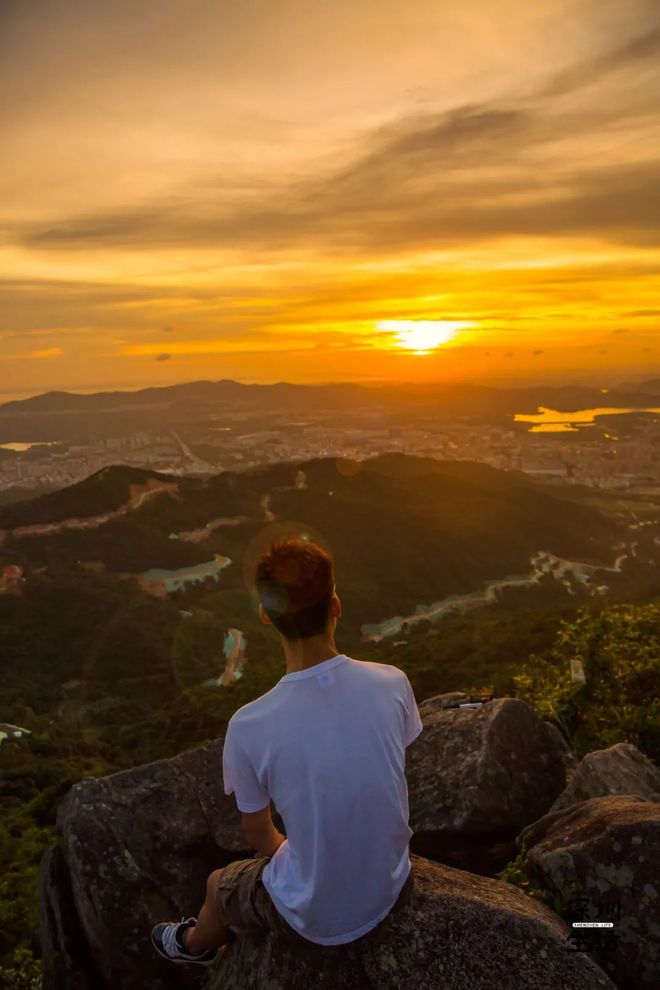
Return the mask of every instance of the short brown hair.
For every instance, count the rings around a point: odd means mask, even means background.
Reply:
[[[274,542],[260,558],[256,570],[255,583],[258,596],[265,613],[279,632],[288,640],[306,639],[323,632],[327,627],[330,616],[330,604],[335,588],[334,562],[330,554],[317,543],[289,535]]]

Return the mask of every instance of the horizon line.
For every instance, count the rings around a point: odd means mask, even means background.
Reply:
[[[72,395],[110,395],[119,393],[134,394],[147,391],[180,387],[185,385],[230,383],[254,387],[271,387],[275,385],[288,385],[309,388],[317,388],[346,385],[354,385],[365,388],[386,386],[419,388],[432,386],[449,387],[475,387],[499,389],[526,388],[532,387],[543,388],[579,387],[594,388],[593,382],[578,380],[561,384],[525,379],[514,382],[508,377],[495,378],[487,380],[447,380],[411,381],[392,379],[354,379],[300,382],[280,380],[270,382],[241,380],[237,378],[201,379],[186,379],[181,381],[153,384],[106,386],[93,385],[82,387],[65,386],[35,391],[16,389],[0,393],[0,406],[53,394]],[[650,368],[619,376],[619,384],[651,381],[657,373],[660,377],[660,369]],[[608,388],[617,387],[611,380],[605,383]]]

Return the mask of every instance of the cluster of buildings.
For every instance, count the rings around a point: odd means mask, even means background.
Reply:
[[[126,436],[97,439],[88,444],[33,444],[26,450],[0,459],[0,490],[16,486],[27,488],[46,485],[58,488],[73,484],[109,465],[123,464],[177,474],[186,473],[181,469],[190,461],[199,469],[209,471],[209,465],[186,456],[174,434],[151,434],[145,431]]]
[[[173,474],[201,476],[250,468],[269,463],[327,457],[361,459],[392,451],[444,459],[482,462],[503,470],[519,470],[539,479],[614,489],[655,490],[660,486],[660,421],[652,416],[635,418],[617,434],[596,424],[567,432],[532,432],[526,424],[476,423],[467,419],[418,419],[407,426],[392,421],[390,417],[356,411],[350,420],[329,422],[327,414],[310,414],[304,422],[291,422],[284,416],[269,420],[268,429],[246,429],[245,424],[218,426],[207,423],[156,432],[140,431],[129,435],[94,440],[87,444],[34,445],[27,451],[0,458],[0,489],[43,486],[63,487],[75,483],[106,466],[121,463]]]

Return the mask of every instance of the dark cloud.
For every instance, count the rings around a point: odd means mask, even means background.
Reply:
[[[369,131],[352,144],[353,161],[331,170],[288,178],[255,175],[243,188],[232,188],[223,174],[173,191],[168,195],[110,211],[53,218],[48,222],[4,223],[0,239],[43,251],[227,246],[258,254],[293,248],[322,248],[327,255],[441,247],[494,240],[511,235],[594,236],[613,243],[643,247],[660,247],[660,155],[638,161],[616,160],[618,136],[629,126],[648,129],[656,119],[660,94],[660,18],[656,3],[640,6],[637,33],[563,71],[525,96],[462,104],[439,113],[417,112]],[[614,99],[583,98],[585,86],[606,82],[622,71],[633,85],[634,101],[622,111]],[[589,151],[589,142],[611,135],[613,154],[600,157],[558,150],[572,140]]]
[[[161,362],[165,361],[170,360],[171,356],[169,353],[161,353],[156,356],[154,360]]]
[[[552,78],[539,92],[546,96],[559,96],[598,82],[612,73],[621,70],[643,70],[647,64],[656,62],[660,56],[660,22],[655,12],[650,13],[648,27],[634,36],[580,64],[556,74]]]
[[[652,247],[660,245],[660,159],[588,168],[573,167],[571,173],[561,174],[524,167],[524,152],[534,143],[532,117],[527,111],[504,112],[469,109],[450,113],[433,127],[425,126],[404,136],[381,138],[381,147],[344,172],[324,180],[292,185],[274,201],[267,189],[260,200],[237,207],[193,200],[183,205],[180,197],[105,215],[72,217],[46,226],[35,222],[6,233],[26,247],[48,250],[118,248],[129,249],[222,245],[263,253],[283,248],[322,246],[326,254],[367,249],[375,253],[408,248],[422,249],[495,239],[509,235],[598,236],[615,243]],[[488,168],[515,159],[519,160],[507,178],[492,178]]]
[[[544,350],[540,349],[536,349],[533,351],[533,355],[535,356],[539,356],[544,354]]]
[[[660,246],[660,158],[630,163],[628,136],[650,132],[660,100],[660,11],[656,0],[623,5],[620,17],[594,19],[592,46],[607,46],[521,95],[459,105],[439,113],[417,112],[369,131],[351,145],[351,161],[329,171],[284,179],[251,170],[242,188],[224,171],[202,177],[160,198],[125,204],[123,208],[53,218],[46,222],[5,223],[0,238],[37,250],[147,249],[218,246],[262,254],[295,247],[321,249],[328,255],[458,246],[512,235],[593,236],[614,243],[641,247]],[[138,25],[151,39],[150,57],[164,56],[173,40],[192,39],[207,53],[217,42],[210,28],[215,19],[206,4],[198,22],[177,15],[177,4],[164,4],[162,14],[138,17]],[[97,43],[120,42],[127,69],[143,62],[143,45],[101,6],[83,27]],[[57,17],[50,12],[44,29],[40,18],[28,17],[27,51],[32,29],[40,36],[39,57],[52,50],[51,32],[57,40],[69,37],[79,21],[80,9],[71,1]],[[615,99],[601,99],[599,90],[585,94],[586,87],[606,85],[613,80],[627,82],[624,110]],[[234,13],[222,12],[232,30],[248,29],[239,4]],[[612,153],[598,158],[590,152],[590,142],[610,137]],[[6,0],[12,23],[29,4]],[[6,52],[21,57],[20,33]],[[223,29],[221,43],[231,44],[231,34]],[[570,142],[587,151],[583,160]],[[625,151],[617,162],[619,143]]]

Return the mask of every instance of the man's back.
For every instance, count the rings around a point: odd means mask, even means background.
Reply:
[[[353,941],[374,927],[388,914],[410,872],[407,785],[404,774],[406,746],[421,732],[422,724],[412,690],[405,674],[395,666],[366,662],[339,655],[312,667],[284,675],[272,690],[237,711],[229,722],[223,757],[225,793],[235,792],[240,811],[261,811],[272,799],[283,821],[288,836],[263,871],[262,880],[280,914],[308,940],[329,945]]]

